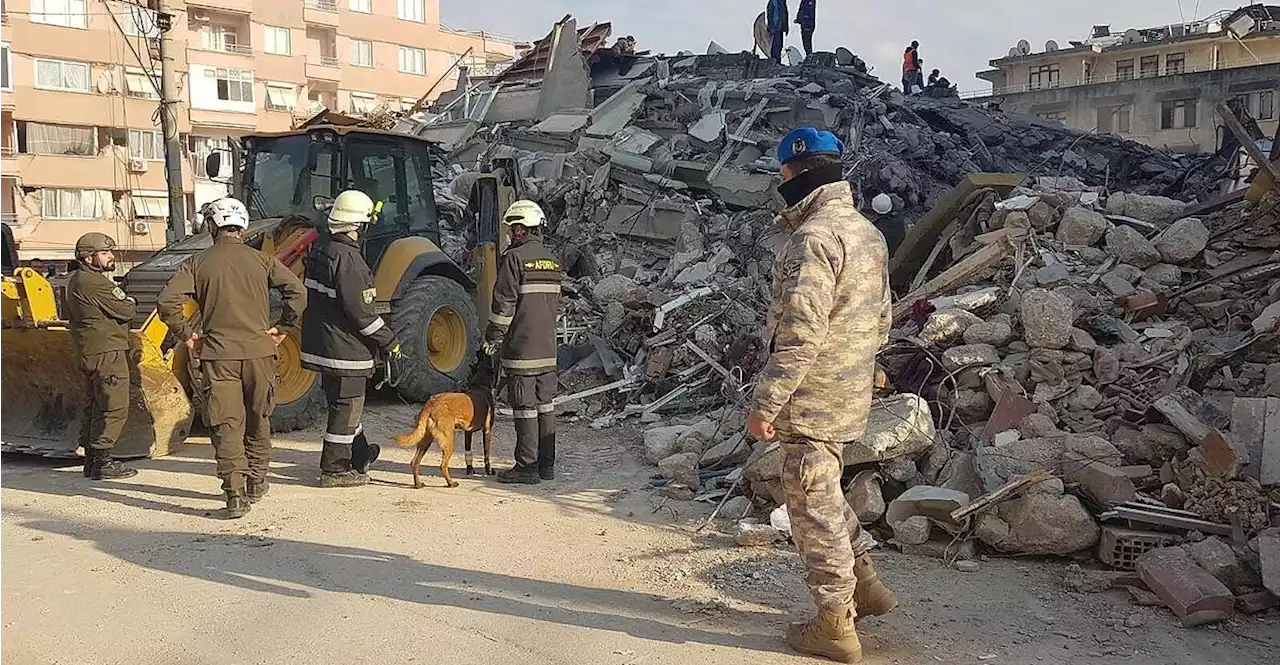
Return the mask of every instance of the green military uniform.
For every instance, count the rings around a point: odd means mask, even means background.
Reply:
[[[129,409],[130,389],[129,328],[136,309],[135,302],[105,274],[82,264],[70,276],[66,288],[65,305],[71,333],[81,369],[85,373],[88,399],[85,404],[85,415],[82,420],[82,443],[86,458],[85,476],[91,475],[95,461],[107,461],[125,426]]]
[[[192,297],[200,309],[202,349],[198,355],[208,392],[205,414],[217,460],[217,472],[225,492],[241,496],[255,485],[265,488],[271,448],[270,416],[274,408],[274,393],[276,382],[276,345],[266,331],[273,326],[282,328],[296,325],[307,298],[302,282],[277,259],[244,244],[238,236],[220,235],[212,247],[189,259],[162,290],[157,302],[160,314],[179,339],[188,339],[196,330],[182,314],[183,302]],[[281,320],[273,322],[269,316],[269,288],[279,289],[285,298]]]

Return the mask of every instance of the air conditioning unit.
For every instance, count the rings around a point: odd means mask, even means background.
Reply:
[[[142,173],[148,171],[148,163],[146,160],[138,158],[130,158],[128,162],[128,170],[135,173]]]
[[[134,221],[132,224],[132,230],[135,234],[144,235],[148,234],[150,231],[150,223],[145,221]]]

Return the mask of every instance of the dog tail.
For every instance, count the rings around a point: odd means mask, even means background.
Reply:
[[[434,424],[432,417],[428,415],[424,415],[417,420],[416,428],[411,432],[403,434],[395,435],[394,439],[399,446],[404,447],[414,447],[420,444],[427,436],[429,431]]]

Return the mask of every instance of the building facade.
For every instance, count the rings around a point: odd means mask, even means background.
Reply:
[[[1114,32],[1107,26],[1096,26],[1087,40],[1069,42],[1065,48],[1050,40],[1041,52],[1034,52],[1024,40],[1010,50],[1009,56],[989,61],[993,69],[976,73],[979,78],[992,82],[993,91],[973,99],[998,103],[1002,109],[1058,121],[1076,129],[1116,134],[1157,147],[1183,152],[1211,152],[1217,149],[1222,132],[1214,107],[1218,102],[1238,99],[1268,136],[1274,135],[1280,115],[1280,7],[1256,5],[1225,11],[1189,23]]]
[[[3,142],[0,195],[4,222],[12,226],[23,260],[70,258],[75,239],[87,231],[102,231],[114,236],[131,263],[164,246],[167,211],[163,142],[157,116],[160,65],[156,0],[3,0],[2,45],[3,84],[0,96]],[[439,24],[439,0],[171,0],[164,4],[172,17],[170,35],[180,97],[176,114],[184,153],[182,186],[189,219],[203,202],[225,194],[227,185],[207,179],[203,158],[233,137],[249,133],[284,131],[323,108],[359,115],[384,105],[398,111],[418,101],[460,58],[476,72],[502,66],[514,57],[514,40],[482,32],[457,30]],[[430,95],[452,88],[456,67]]]

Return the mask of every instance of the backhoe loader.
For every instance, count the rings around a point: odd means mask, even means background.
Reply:
[[[458,266],[441,249],[437,208],[431,178],[431,144],[417,137],[361,127],[315,125],[288,132],[245,136],[234,141],[228,166],[222,153],[211,154],[205,170],[215,179],[228,171],[233,195],[246,203],[252,221],[245,235],[247,244],[274,255],[300,276],[311,243],[326,240],[325,205],[345,189],[359,189],[381,204],[381,215],[362,237],[363,252],[373,270],[377,295],[375,306],[396,333],[406,356],[394,388],[409,402],[422,402],[437,392],[453,390],[469,378],[496,277],[496,262],[505,246],[500,224],[502,211],[523,193],[517,166],[513,159],[495,159],[473,174],[466,216],[476,241],[470,266]],[[35,318],[23,311],[32,308],[25,285],[38,275],[4,278],[3,428],[0,448],[74,457],[78,439],[79,415],[67,405],[83,402],[83,391],[64,323],[60,323],[52,293]],[[200,369],[153,312],[158,293],[183,262],[212,243],[208,233],[200,233],[171,244],[124,275],[123,288],[138,301],[139,320],[135,321],[143,377],[130,414],[130,424],[162,421],[149,386],[162,384],[185,403],[188,425],[174,428],[166,443],[132,444],[131,455],[161,455],[188,433],[191,410],[201,411]],[[294,329],[279,347],[277,406],[271,422],[276,433],[305,428],[325,412],[319,377],[300,366],[300,331]],[[21,352],[10,340],[31,336]],[[22,402],[12,401],[16,390],[23,390]],[[187,303],[192,317],[199,317],[193,303]],[[123,450],[131,429],[118,444]]]

